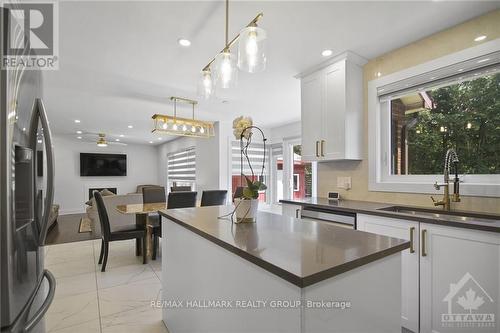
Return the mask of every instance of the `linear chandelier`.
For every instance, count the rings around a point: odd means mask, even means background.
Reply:
[[[153,115],[152,118],[154,122],[154,126],[152,132],[162,132],[170,135],[185,136],[205,138],[211,137],[215,135],[213,123],[195,119],[194,113],[195,107],[198,103],[197,101],[185,98],[172,96],[170,99],[173,103],[173,116],[157,114]],[[177,103],[178,101],[190,104],[192,105],[192,119],[177,117]]]
[[[257,26],[257,22],[263,17],[263,13],[260,13],[229,42],[228,36],[229,10],[229,0],[226,0],[225,25],[225,47],[201,70],[198,86],[198,94],[208,100],[214,94],[215,86],[225,89],[235,87],[237,83],[238,69],[251,73],[259,72],[264,70],[266,66],[265,41],[267,36],[265,31]],[[237,56],[229,49],[239,40]]]

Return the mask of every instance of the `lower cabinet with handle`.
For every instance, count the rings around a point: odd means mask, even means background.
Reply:
[[[419,247],[419,224],[418,222],[395,219],[390,219],[383,217],[357,214],[357,229],[363,231],[408,240],[411,242],[410,248],[402,252],[402,295],[401,314],[402,326],[414,332],[418,332],[419,326],[419,255],[418,251]]]
[[[357,221],[359,230],[410,240],[412,247],[402,253],[402,326],[414,332],[430,333],[434,332],[498,332],[500,324],[500,237],[498,233],[483,231],[375,216],[358,214]]]
[[[433,332],[500,332],[500,234],[492,232],[480,231],[432,224],[420,223],[421,250],[420,263],[420,332],[428,333]]]
[[[282,203],[282,215],[297,218],[301,218],[301,214],[302,206],[293,204],[288,204]]]

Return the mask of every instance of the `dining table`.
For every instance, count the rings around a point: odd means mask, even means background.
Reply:
[[[146,229],[147,235],[146,239],[147,241],[146,247],[148,257],[151,253],[152,249],[152,245],[151,228],[148,228],[148,215],[155,213],[158,213],[158,211],[163,210],[167,208],[167,202],[161,202],[159,203],[133,204],[117,205],[116,208],[117,211],[123,214],[134,214],[135,216],[136,226]],[[142,239],[136,239],[136,255],[138,256],[142,254]]]

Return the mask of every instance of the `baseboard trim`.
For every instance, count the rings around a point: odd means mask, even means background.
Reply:
[[[85,210],[79,209],[81,210],[61,210],[60,208],[59,215],[64,215],[77,214],[81,214],[86,213]]]

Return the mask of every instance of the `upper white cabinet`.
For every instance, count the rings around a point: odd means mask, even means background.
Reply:
[[[367,61],[351,52],[347,52],[330,60],[327,64],[298,75],[301,80],[301,109],[302,131],[302,159],[312,161],[343,160],[362,160],[363,128],[363,78],[362,67]]]

